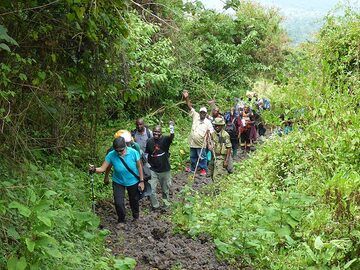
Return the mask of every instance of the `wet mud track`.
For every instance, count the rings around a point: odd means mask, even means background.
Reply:
[[[184,235],[173,233],[173,225],[170,220],[171,210],[164,210],[151,211],[150,199],[146,198],[140,201],[140,219],[135,222],[129,221],[124,224],[117,224],[117,217],[112,200],[98,202],[97,209],[97,214],[100,215],[102,228],[110,230],[110,234],[107,238],[107,246],[111,249],[113,254],[123,256],[135,258],[137,264],[135,269],[139,270],[155,269],[198,270],[245,269],[240,265],[229,265],[216,259],[215,247],[211,238],[204,235],[196,239],[191,239]],[[177,173],[173,178],[171,192],[171,200],[177,200],[177,195],[182,188],[188,183],[190,174],[186,173]],[[210,183],[211,179],[207,177],[196,176],[192,185],[193,189],[198,190]],[[126,205],[128,220],[131,220],[130,206]],[[234,161],[238,161],[246,156],[241,154]],[[158,198],[160,198],[159,188],[158,190]]]

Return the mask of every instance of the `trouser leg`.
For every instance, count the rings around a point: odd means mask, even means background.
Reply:
[[[198,167],[202,169],[205,169],[207,171],[208,167],[207,169],[207,149],[203,148],[204,149],[198,148],[200,149],[197,149],[199,159],[199,163]]]
[[[224,161],[223,158],[219,158],[214,161],[214,165],[213,180],[216,181],[220,180],[223,176],[227,175],[227,171],[223,166]]]
[[[127,187],[127,190],[129,198],[129,202],[132,213],[133,218],[135,219],[139,218],[139,197],[138,186],[138,182],[137,184],[130,186]]]
[[[157,197],[157,185],[159,180],[158,177],[158,173],[151,171],[151,180],[150,178],[149,183],[151,186],[152,192],[150,196],[150,201],[153,208],[157,208],[159,207],[159,203]]]
[[[228,173],[232,173],[233,171],[233,159],[231,155],[230,154],[228,162],[227,171]]]
[[[171,184],[171,172],[169,171],[167,172],[165,172],[159,173],[159,180],[162,190],[162,198],[169,201],[169,191]]]
[[[190,155],[191,167],[191,171],[195,171],[195,168],[197,163],[198,157],[198,153],[197,148],[190,148]]]
[[[121,185],[114,182],[113,183],[113,194],[115,207],[118,218],[118,222],[124,222],[125,220],[125,216],[126,214],[124,201],[125,193],[125,187]]]

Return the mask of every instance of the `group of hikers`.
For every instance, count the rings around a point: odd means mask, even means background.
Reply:
[[[120,130],[115,133],[112,147],[108,150],[104,161],[100,167],[89,165],[89,173],[105,173],[104,180],[105,185],[109,183],[109,173],[113,167],[112,181],[114,202],[119,224],[124,223],[126,219],[125,200],[125,190],[127,190],[133,221],[137,221],[139,217],[139,201],[144,191],[149,195],[152,209],[154,211],[166,208],[169,201],[169,192],[171,184],[170,155],[169,150],[175,135],[174,121],[169,123],[170,135],[163,135],[161,125],[156,125],[151,131],[145,124],[143,118],[138,118],[135,123],[136,127],[132,132],[125,130]],[[188,91],[183,91],[183,97],[190,111],[189,115],[192,117],[192,125],[189,138],[190,152],[190,167],[185,171],[203,176],[210,175],[215,182],[225,174],[232,173],[233,169],[233,159],[236,155],[240,144],[245,151],[249,151],[251,145],[258,137],[265,134],[265,128],[258,113],[254,112],[251,106],[255,106],[258,111],[270,109],[270,105],[266,99],[259,99],[255,96],[249,97],[246,102],[241,98],[236,98],[235,103],[228,112],[222,113],[213,100],[209,102],[212,108],[211,115],[208,115],[206,107],[201,107],[198,113],[193,107],[190,100]],[[161,186],[163,205],[161,207],[157,196],[157,184]]]

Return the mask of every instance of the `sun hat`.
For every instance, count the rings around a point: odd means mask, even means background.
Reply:
[[[132,141],[132,137],[130,132],[127,130],[118,130],[114,135],[114,137],[115,139],[121,137],[123,137],[124,138],[126,143],[128,143]]]
[[[217,117],[213,122],[214,125],[220,126],[225,125],[225,122],[223,118],[219,117]]]

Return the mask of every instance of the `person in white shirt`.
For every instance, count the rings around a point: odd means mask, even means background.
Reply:
[[[210,139],[210,134],[214,132],[212,124],[210,120],[206,118],[207,110],[205,107],[200,108],[199,113],[193,108],[189,99],[189,94],[186,90],[183,93],[183,98],[185,99],[186,103],[190,110],[189,114],[192,118],[192,125],[191,132],[189,137],[190,151],[190,157],[191,165],[190,169],[186,169],[189,171],[194,172],[197,167],[200,169],[200,175],[206,176],[208,170],[207,163],[207,140]]]

